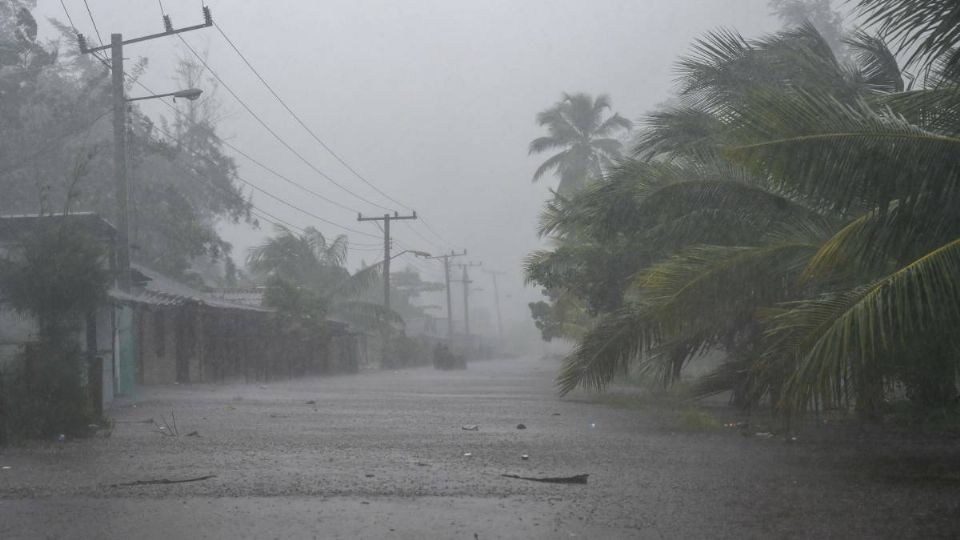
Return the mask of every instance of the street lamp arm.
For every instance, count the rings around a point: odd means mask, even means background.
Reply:
[[[192,88],[160,94],[130,98],[126,98],[125,101],[130,102],[168,97],[179,98],[184,98],[193,101],[199,98],[203,91],[195,88]]]
[[[391,256],[388,260],[392,260],[402,255],[407,253],[411,253],[418,257],[427,258],[432,258],[431,254],[423,251],[415,250],[404,250]],[[385,261],[379,261],[373,265],[381,264]]]

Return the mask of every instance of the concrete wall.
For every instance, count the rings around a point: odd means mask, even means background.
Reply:
[[[139,382],[146,385],[155,384],[171,384],[176,382],[176,351],[177,347],[176,328],[176,311],[172,309],[138,309],[134,322],[137,336],[139,359]]]

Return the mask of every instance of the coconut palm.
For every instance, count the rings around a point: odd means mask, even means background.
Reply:
[[[267,284],[265,302],[285,314],[297,319],[311,319],[318,323],[330,315],[367,328],[379,328],[386,324],[402,324],[402,318],[378,304],[363,301],[358,297],[381,279],[381,265],[372,265],[352,274],[344,267],[348,249],[348,238],[341,234],[331,241],[311,226],[299,235],[282,226],[277,226],[275,235],[249,251],[247,262],[250,270]]]
[[[605,169],[620,157],[622,144],[614,135],[622,130],[629,130],[633,123],[615,113],[604,118],[605,111],[611,107],[610,98],[605,95],[594,97],[584,93],[564,94],[560,102],[536,115],[538,124],[547,129],[548,135],[533,140],[529,146],[529,155],[550,151],[561,150],[541,164],[534,174],[533,180],[536,181],[552,170],[560,179],[557,191],[562,195],[569,195],[579,190],[589,181],[601,178]]]
[[[637,149],[639,158],[672,165],[688,180],[635,163],[627,169],[627,178],[592,187],[561,214],[553,214],[550,230],[577,229],[631,237],[651,257],[625,290],[623,307],[602,315],[568,360],[558,381],[564,393],[578,386],[601,388],[616,374],[630,365],[672,376],[702,349],[720,347],[732,354],[729,363],[704,381],[704,388],[717,390],[736,382],[752,401],[764,396],[788,411],[815,406],[844,405],[875,412],[889,384],[906,384],[907,391],[941,404],[956,395],[957,345],[952,329],[960,322],[960,220],[954,211],[960,189],[959,97],[950,54],[933,62],[926,88],[904,92],[897,60],[880,39],[860,33],[849,40],[856,66],[841,66],[814,28],[809,26],[749,42],[730,32],[708,36],[681,65],[682,106],[655,114]],[[714,184],[691,180],[707,166],[720,174]],[[730,231],[727,238],[704,227]],[[767,209],[750,201],[771,201]]]
[[[308,227],[299,235],[280,225],[275,228],[276,235],[250,250],[248,256],[248,265],[253,272],[262,276],[276,277],[288,281],[321,289],[349,274],[343,267],[348,250],[348,238],[341,234],[329,242],[324,235],[313,227]]]

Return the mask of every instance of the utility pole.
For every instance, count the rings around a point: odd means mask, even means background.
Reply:
[[[459,265],[462,269],[462,278],[461,282],[463,286],[464,319],[465,334],[468,340],[470,335],[469,312],[469,286],[474,282],[469,279],[468,270],[469,267],[479,267],[483,263],[475,262],[470,263],[460,263]]]
[[[484,272],[492,277],[495,300],[495,305],[497,317],[498,339],[502,353],[503,345],[503,331],[501,311],[500,304],[500,300],[497,277],[500,275],[505,275],[505,272],[488,270],[484,270]]]
[[[383,221],[384,245],[383,273],[384,281],[384,306],[388,311],[390,308],[390,265],[391,259],[390,252],[391,246],[390,225],[391,221],[398,220],[413,220],[417,219],[417,215],[415,211],[409,216],[400,216],[396,211],[392,216],[389,214],[385,214],[381,217],[363,217],[362,214],[358,214],[357,221],[361,222],[370,221]]]
[[[91,54],[101,51],[110,50],[111,56],[113,112],[114,151],[114,173],[116,186],[117,210],[117,269],[119,273],[118,286],[122,291],[129,292],[131,283],[130,275],[129,216],[129,192],[126,162],[126,138],[125,133],[127,100],[124,94],[123,46],[126,45],[213,26],[212,16],[208,7],[203,6],[204,24],[174,30],[169,16],[164,15],[163,19],[165,31],[124,41],[120,33],[111,34],[111,44],[98,47],[88,48],[84,36],[78,33],[77,39],[82,54]]]
[[[467,252],[465,249],[462,253],[456,253],[452,251],[450,254],[433,257],[430,258],[435,259],[442,259],[444,263],[444,270],[446,294],[446,310],[448,322],[448,340],[452,345],[453,335],[452,304],[451,299],[450,259],[458,257],[466,256]]]

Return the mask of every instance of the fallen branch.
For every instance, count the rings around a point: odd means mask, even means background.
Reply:
[[[108,487],[126,487],[148,485],[158,485],[177,484],[194,482],[208,480],[216,477],[216,475],[207,475],[205,476],[177,480],[163,479],[141,480],[125,483],[112,484]]]
[[[541,478],[535,477],[525,477],[513,474],[502,474],[503,477],[546,483],[567,484],[587,484],[587,480],[590,474],[584,474],[565,477],[545,477]]]

